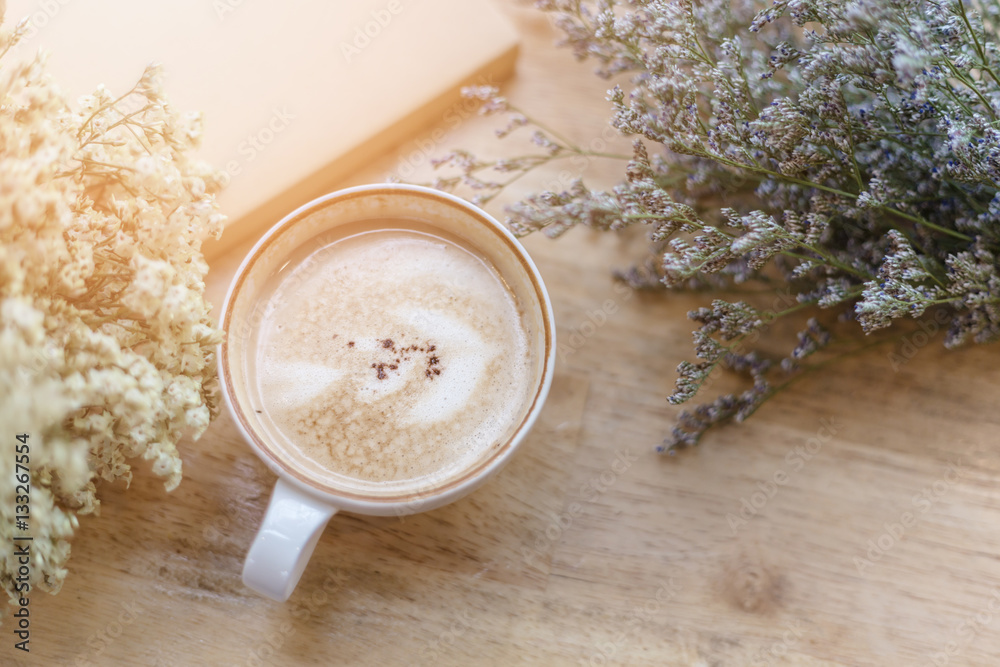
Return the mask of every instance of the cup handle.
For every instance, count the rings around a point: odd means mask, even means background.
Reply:
[[[296,487],[279,477],[276,483],[262,524],[254,539],[245,561],[242,578],[246,586],[276,601],[286,601],[298,582],[326,524],[337,510],[333,507],[301,491]]]

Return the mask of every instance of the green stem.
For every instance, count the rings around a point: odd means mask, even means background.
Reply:
[[[784,175],[762,167],[744,164],[702,151],[700,156],[709,159],[715,160],[733,167],[767,175],[783,181],[814,188],[854,200],[858,200],[858,195],[842,190],[810,181]],[[920,225],[962,240],[971,242],[972,238],[960,232],[938,225],[918,216],[888,206],[878,205],[878,209],[890,214],[898,216]]]
[[[850,157],[856,182],[859,192],[864,190],[864,184],[860,167],[857,161],[852,129],[850,123],[850,118],[849,114],[845,124],[846,129],[845,133],[848,141],[851,153]],[[841,101],[845,109],[849,109],[842,89],[840,91]]]
[[[521,115],[528,120],[529,124],[533,125],[556,139],[560,142],[567,148],[578,151],[580,150],[578,146],[567,138],[548,126],[533,118],[516,107],[508,104],[508,108],[513,112]]]
[[[863,280],[870,280],[874,277],[868,274],[843,263],[831,256],[814,247],[799,241],[795,241],[797,245],[802,248],[817,254],[827,265],[832,266],[855,276]],[[782,251],[781,254],[809,261],[816,261],[816,258],[787,251]]]
[[[983,70],[989,74],[996,84],[1000,84],[1000,80],[989,66],[985,52],[972,26],[967,14],[963,0],[959,0],[958,4],[960,15],[973,40],[976,51],[979,56]]]
[[[955,79],[959,81],[975,94],[985,108],[994,119],[998,118],[990,102],[983,96],[976,86],[974,81],[969,80],[951,61],[946,59],[945,63],[954,75]],[[973,110],[967,109],[968,113],[972,116]]]

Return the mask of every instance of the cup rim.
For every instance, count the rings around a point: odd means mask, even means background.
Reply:
[[[367,514],[407,514],[430,509],[450,502],[477,488],[499,470],[508,461],[536,420],[548,395],[554,373],[556,345],[554,319],[550,297],[535,263],[514,235],[491,215],[477,206],[449,193],[422,186],[396,183],[377,183],[344,188],[318,197],[300,206],[285,216],[262,235],[244,257],[231,280],[219,317],[223,338],[217,349],[217,363],[221,392],[228,409],[245,440],[272,471],[305,492],[323,499],[337,508]],[[493,453],[448,482],[429,491],[408,493],[397,496],[379,496],[356,493],[321,485],[303,475],[271,450],[251,426],[246,414],[234,397],[231,387],[233,382],[229,369],[228,341],[230,333],[231,306],[253,265],[265,250],[288,228],[308,215],[338,201],[359,197],[400,192],[430,198],[458,208],[484,224],[501,238],[518,259],[532,287],[541,315],[544,339],[543,370],[530,406],[521,422],[504,444]]]

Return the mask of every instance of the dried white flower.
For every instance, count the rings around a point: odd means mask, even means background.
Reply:
[[[199,116],[178,117],[162,99],[158,70],[150,68],[131,92],[118,98],[102,87],[71,107],[44,73],[40,59],[25,63],[0,65],[0,427],[0,580],[12,598],[17,567],[12,548],[15,531],[14,435],[29,434],[31,481],[29,531],[33,540],[30,585],[56,593],[63,581],[78,514],[97,510],[96,479],[131,481],[133,459],[144,458],[171,490],[181,479],[181,462],[175,445],[186,433],[198,438],[219,410],[214,354],[221,335],[213,326],[204,296],[205,263],[200,250],[203,238],[220,233],[223,220],[213,198],[221,183],[217,173],[189,156],[201,133]],[[0,31],[0,54],[17,38],[16,32]]]

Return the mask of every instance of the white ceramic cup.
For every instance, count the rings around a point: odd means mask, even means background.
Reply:
[[[280,602],[290,597],[329,519],[339,510],[372,515],[403,515],[434,509],[461,497],[483,484],[508,461],[538,416],[549,391],[555,360],[555,332],[551,303],[539,273],[528,254],[510,232],[484,211],[452,195],[424,187],[396,184],[380,184],[343,189],[307,203],[276,224],[255,245],[237,270],[219,318],[225,334],[217,355],[224,399],[242,435],[278,478],[265,517],[246,558],[242,579],[247,586]],[[520,412],[520,424],[513,424],[508,438],[464,470],[421,492],[364,494],[338,487],[319,470],[304,469],[303,464],[283,456],[270,444],[253,405],[252,384],[246,359],[255,354],[254,335],[263,313],[264,300],[260,294],[267,277],[318,237],[339,226],[363,220],[415,219],[462,238],[488,258],[518,300],[537,363],[532,383],[533,393]]]

